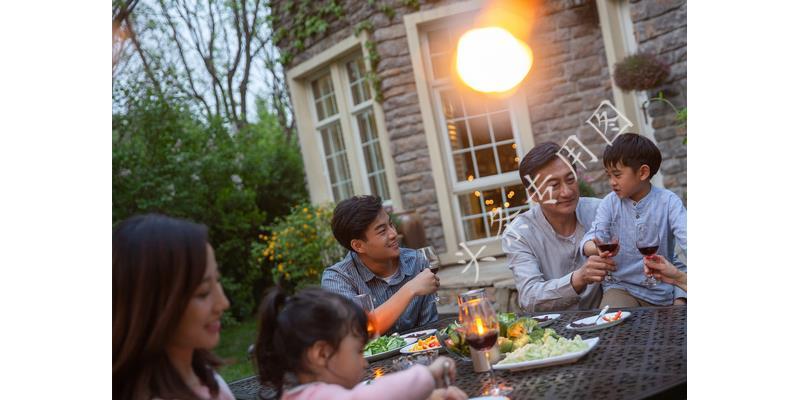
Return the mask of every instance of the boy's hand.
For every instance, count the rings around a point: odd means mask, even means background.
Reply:
[[[437,291],[439,287],[439,279],[429,268],[425,268],[411,280],[405,284],[412,292],[416,296],[428,295]]]
[[[578,294],[582,293],[589,284],[600,282],[604,279],[608,271],[616,271],[616,263],[612,258],[604,257],[598,255],[594,255],[589,257],[585,264],[582,266],[572,274],[571,282],[573,287]]]
[[[456,378],[455,362],[451,359],[447,357],[438,357],[428,368],[434,378],[437,387],[441,387],[445,386],[445,373],[449,378],[449,382],[454,382]]]

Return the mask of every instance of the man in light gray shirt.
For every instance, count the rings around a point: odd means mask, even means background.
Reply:
[[[558,154],[560,146],[552,142],[547,142],[534,147],[524,158],[520,164],[519,172],[523,185],[528,188],[531,209],[519,215],[505,228],[502,239],[502,246],[515,279],[520,306],[527,311],[571,310],[597,308],[602,297],[601,282],[609,271],[614,271],[616,265],[613,259],[598,256],[584,257],[580,247],[582,238],[593,222],[600,199],[580,197],[578,181],[571,168]]]

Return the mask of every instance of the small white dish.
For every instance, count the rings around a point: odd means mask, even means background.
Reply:
[[[422,350],[412,351],[411,348],[417,343],[415,342],[414,342],[400,349],[400,353],[403,354],[414,354],[423,352],[434,351],[438,351],[442,349],[441,342],[438,347],[435,347],[427,349]]]
[[[595,324],[593,324],[599,314],[588,317],[569,323],[565,328],[579,332],[588,332],[603,329],[617,325],[621,323],[632,315],[629,311],[622,311],[619,319],[611,321],[607,321],[602,318]],[[610,312],[605,315],[606,318],[615,315],[617,312]],[[574,326],[575,323],[582,324],[591,324],[593,325],[583,326]]]
[[[537,320],[538,326],[542,328],[546,327],[550,325],[555,322],[559,317],[560,319],[561,314],[554,313],[556,314],[552,314],[536,315],[529,317],[536,320]],[[547,320],[540,322],[539,321],[540,318],[545,318],[543,317],[547,317]]]
[[[399,336],[405,339],[408,338],[419,340],[420,339],[426,338],[435,334],[436,333],[436,329],[427,329],[429,330],[425,330],[413,332],[401,335]]]
[[[395,355],[399,353],[401,349],[406,347],[400,347],[384,352],[375,354],[368,356],[364,356],[367,361],[370,362],[378,360],[387,358]],[[418,339],[403,338],[407,345],[413,345]]]
[[[583,339],[589,346],[587,349],[576,352],[568,353],[553,357],[543,359],[526,361],[506,364],[493,364],[493,370],[509,370],[513,372],[536,368],[572,363],[578,360],[594,348],[600,340],[598,338]]]

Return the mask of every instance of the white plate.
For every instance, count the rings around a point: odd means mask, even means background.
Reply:
[[[548,317],[549,319],[543,322],[539,322],[537,321],[539,327],[543,328],[548,326],[555,322],[562,315],[557,313],[555,314],[549,314],[530,316],[532,317],[529,317],[534,319],[544,317]]]
[[[563,354],[558,356],[543,359],[526,361],[506,364],[497,364],[493,365],[494,370],[509,370],[513,372],[536,368],[558,365],[572,363],[578,360],[594,348],[599,341],[599,338],[583,339],[590,346],[586,349],[581,351]]]
[[[385,352],[375,354],[368,356],[364,356],[368,362],[370,362],[390,357],[394,355],[398,354],[403,347],[399,347]],[[407,345],[415,343],[418,339],[407,338],[403,338]]]
[[[399,336],[405,339],[406,338],[410,338],[419,340],[420,339],[426,338],[435,334],[437,330],[435,329],[430,329],[428,330],[418,331],[405,334]]]
[[[619,324],[631,316],[631,313],[627,311],[622,311],[621,318],[617,320],[609,322],[601,318],[596,325],[587,326],[579,327],[575,327],[571,324],[576,323],[590,323],[597,319],[598,314],[593,316],[574,321],[567,325],[566,328],[579,332],[588,332],[606,328]],[[607,313],[606,316],[613,316],[617,311]]]
[[[412,354],[429,351],[438,351],[442,349],[441,342],[439,347],[436,347],[423,350],[412,351],[411,349],[415,344],[416,343],[412,343],[408,345],[399,350],[401,354]]]

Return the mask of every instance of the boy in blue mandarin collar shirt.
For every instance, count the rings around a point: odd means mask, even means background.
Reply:
[[[637,248],[637,234],[644,225],[658,232],[659,240],[657,253],[669,260],[681,271],[686,272],[686,265],[679,261],[674,252],[675,240],[686,254],[687,249],[686,234],[686,210],[679,197],[670,191],[652,186],[650,180],[658,171],[662,158],[659,150],[653,142],[639,134],[629,133],[618,136],[611,145],[606,147],[603,160],[612,190],[602,201],[598,208],[592,228],[585,234],[582,243],[584,254],[615,258],[618,270],[612,274],[617,282],[604,282],[601,306],[622,307],[633,307],[659,305],[686,304],[686,292],[679,288],[660,282],[649,288],[644,282],[644,258]],[[599,226],[609,226],[614,222],[620,242],[615,252],[600,252],[594,241]]]

